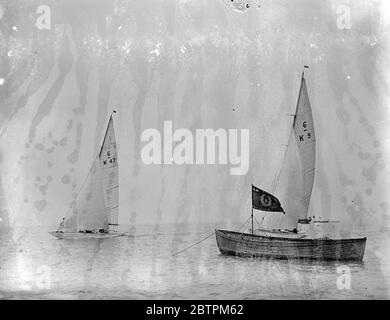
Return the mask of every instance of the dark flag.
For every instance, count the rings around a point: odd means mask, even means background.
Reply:
[[[275,212],[281,212],[285,213],[278,199],[274,196],[252,185],[252,205],[253,209],[264,211]]]

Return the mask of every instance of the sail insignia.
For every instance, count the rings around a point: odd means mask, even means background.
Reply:
[[[270,212],[281,212],[285,213],[279,201],[276,197],[271,194],[252,185],[252,208],[258,210]]]

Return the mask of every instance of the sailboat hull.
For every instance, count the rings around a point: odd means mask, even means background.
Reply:
[[[231,255],[246,257],[266,257],[278,259],[306,259],[329,260],[349,260],[362,261],[364,254],[366,241],[365,237],[350,239],[308,238],[298,234],[296,237],[280,235],[276,236],[255,235],[223,230],[215,230],[217,244],[221,253]]]
[[[71,233],[59,232],[54,231],[48,233],[50,234],[58,239],[71,240],[75,240],[96,239],[102,239],[113,238],[123,236],[126,234],[124,233],[101,233],[103,234],[95,233],[91,233],[69,232]]]

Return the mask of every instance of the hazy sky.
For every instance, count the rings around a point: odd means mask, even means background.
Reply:
[[[42,1],[18,0],[0,0],[0,171],[0,215],[3,225],[56,224],[65,213],[74,193],[82,182],[99,147],[111,109],[119,111],[114,119],[119,147],[120,203],[120,223],[151,223],[224,221],[236,227],[250,215],[250,183],[268,190],[280,165],[281,145],[287,141],[291,113],[295,108],[303,64],[311,66],[305,75],[313,112],[317,143],[316,173],[310,209],[323,218],[350,219],[354,226],[389,226],[389,113],[389,38],[390,6],[387,1],[363,1],[285,0],[253,1],[201,0],[98,1],[82,0],[45,1],[51,10],[51,29],[39,29],[37,9]],[[181,128],[250,129],[250,169],[246,176],[230,176],[230,165],[186,166],[147,166],[140,160],[140,133],[147,128],[162,129],[163,120],[171,120],[175,129]]]

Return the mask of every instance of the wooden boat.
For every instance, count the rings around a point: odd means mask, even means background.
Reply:
[[[218,248],[222,254],[234,255],[244,257],[268,257],[278,259],[308,259],[331,260],[352,260],[361,261],[364,255],[366,238],[331,239],[326,237],[322,238],[310,238],[300,234],[281,234],[266,232],[262,234],[252,234],[221,230],[216,230],[216,237]]]
[[[328,226],[330,230],[334,222],[328,221],[315,221],[315,216],[309,216],[308,211],[314,181],[315,167],[315,136],[313,118],[303,71],[297,105],[294,114],[288,143],[284,151],[281,167],[276,176],[272,193],[267,192],[252,185],[252,209],[251,220],[252,224],[249,233],[244,233],[225,230],[215,230],[217,245],[222,254],[234,255],[246,257],[264,257],[284,259],[356,260],[361,261],[364,255],[366,241],[366,237],[359,235],[340,236],[340,233],[324,231],[324,226]],[[253,225],[254,217],[254,209],[266,212],[266,216],[268,228],[255,229]],[[278,197],[283,198],[283,209]],[[275,228],[276,224],[280,228]]]
[[[57,231],[48,232],[58,239],[103,239],[121,236],[125,233],[118,233],[116,229],[118,225],[118,204],[119,192],[117,151],[113,118],[112,113],[109,120],[101,147],[83,184],[76,197],[59,227]]]

